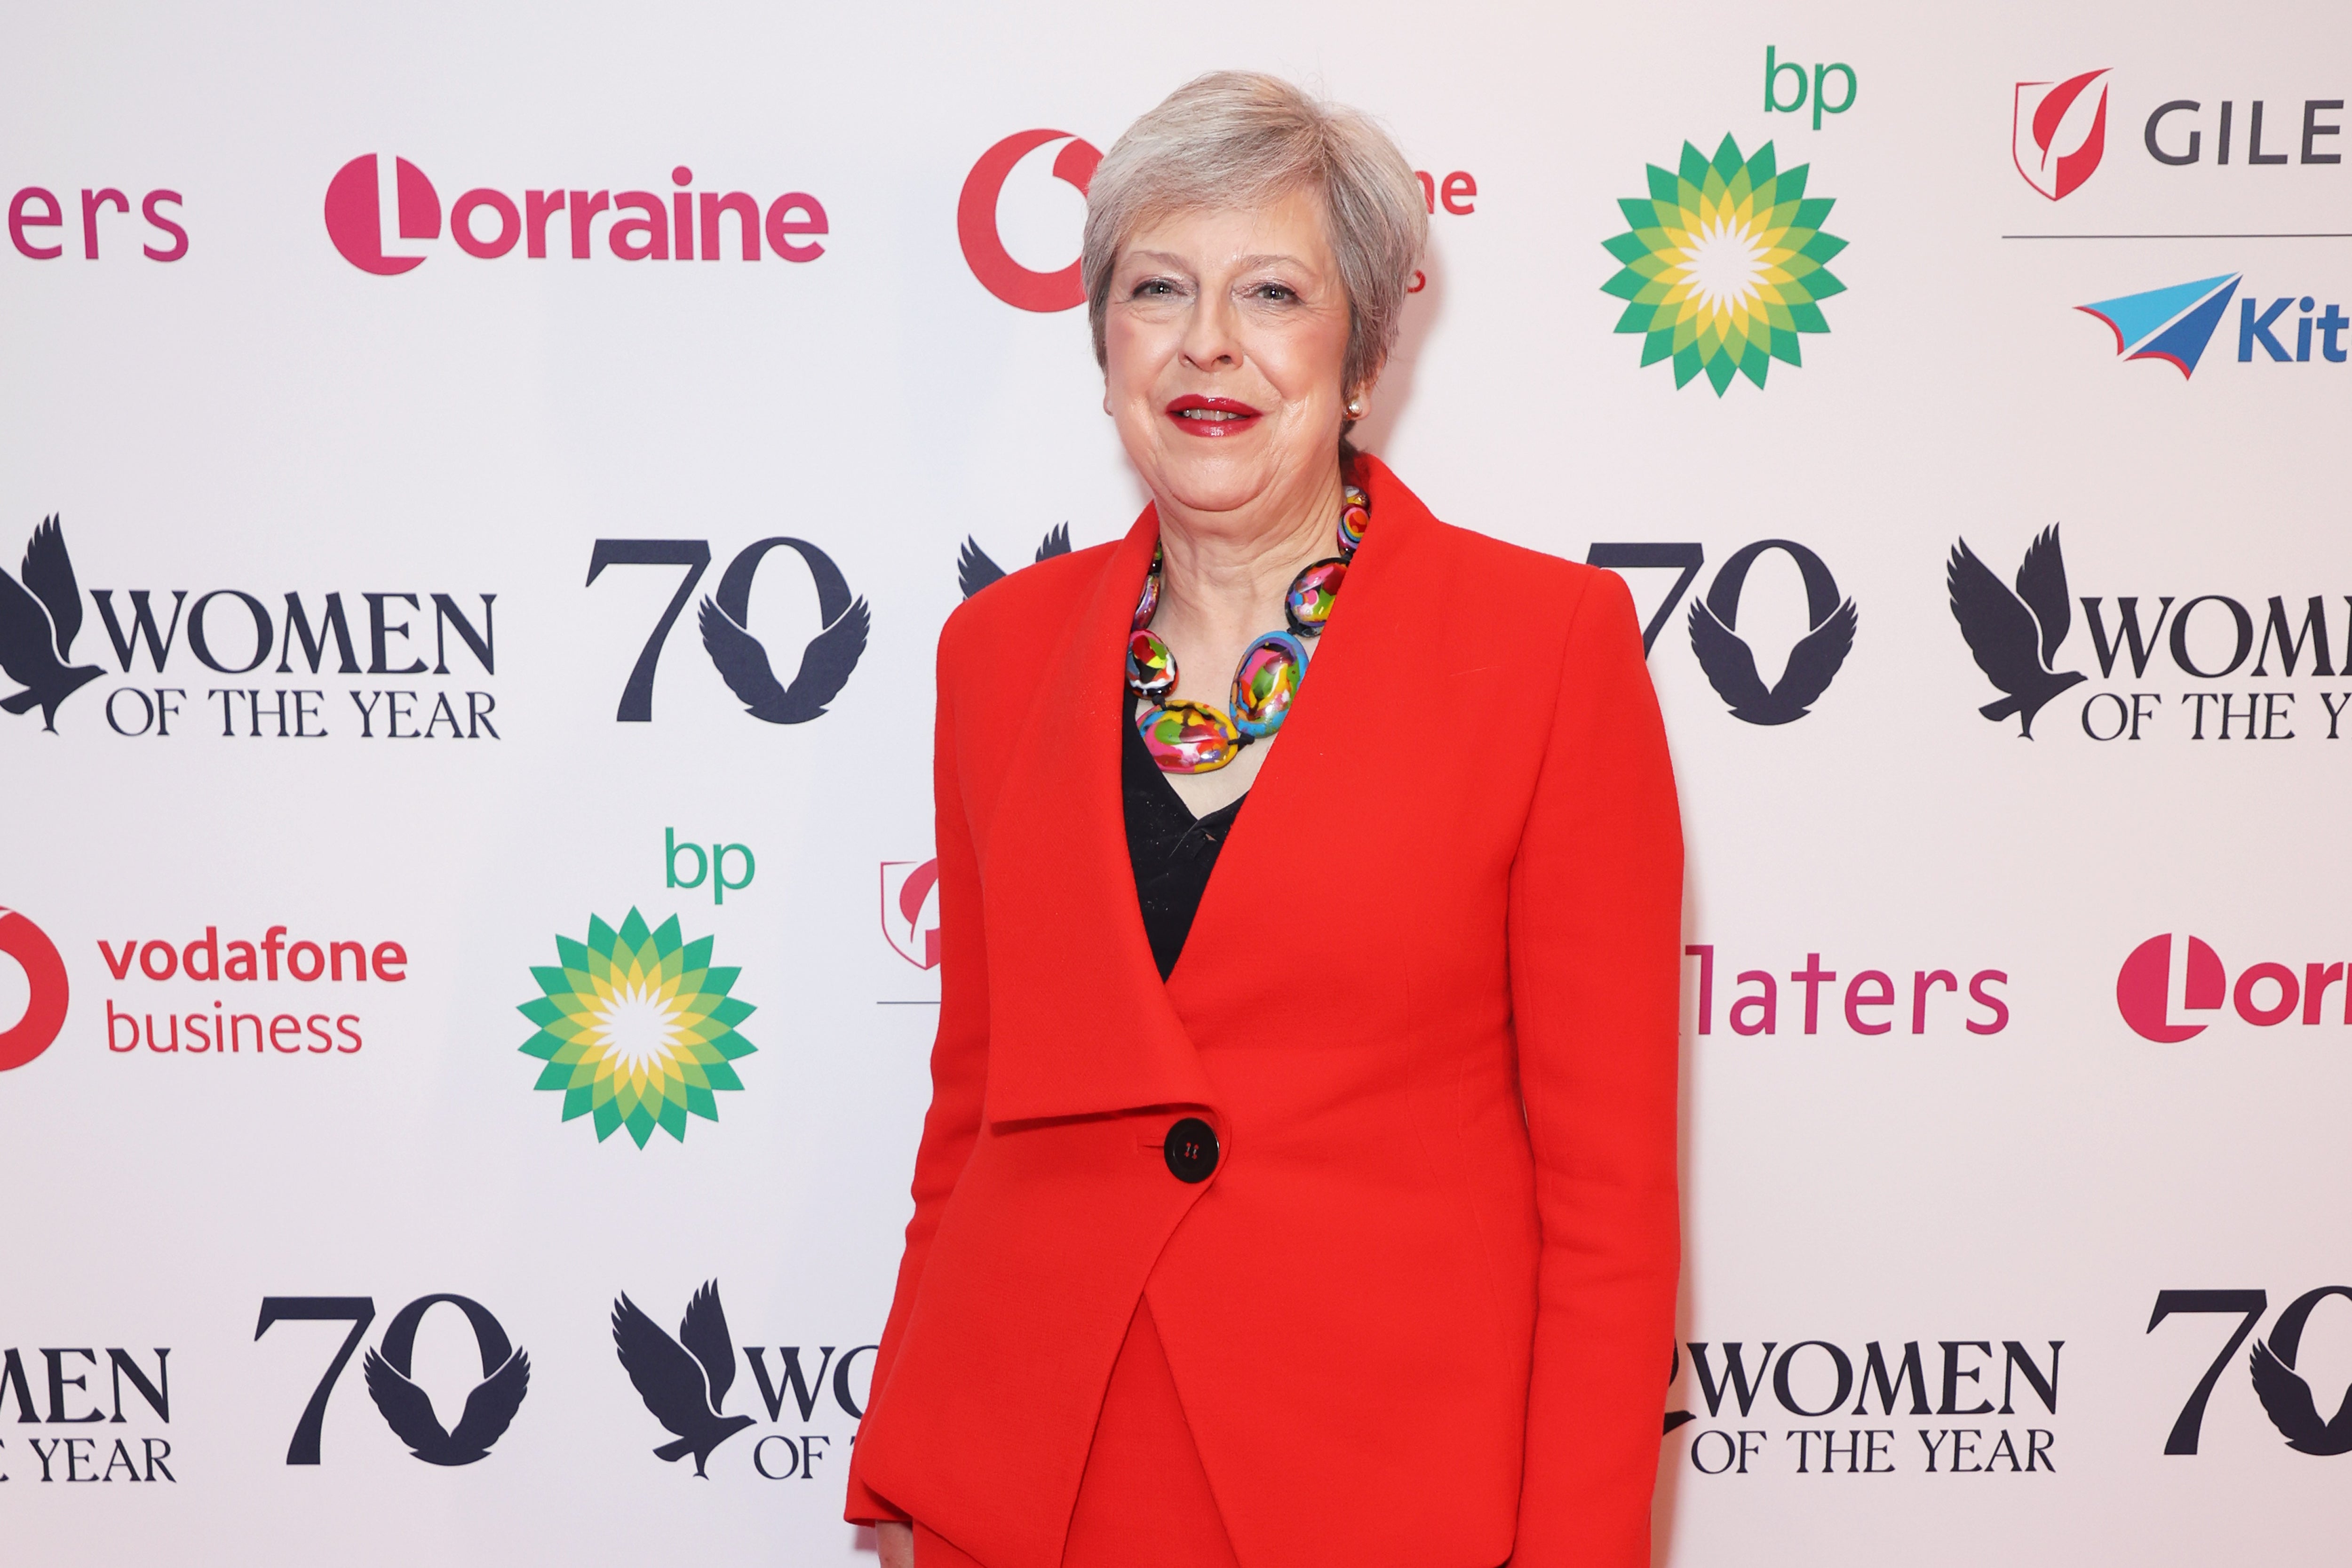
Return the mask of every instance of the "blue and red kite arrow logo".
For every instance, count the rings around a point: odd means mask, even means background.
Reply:
[[[2234,273],[2119,297],[2077,307],[2105,323],[2116,334],[2117,353],[2129,360],[2155,359],[2173,364],[2186,379],[2191,375],[2238,287],[2242,274]]]

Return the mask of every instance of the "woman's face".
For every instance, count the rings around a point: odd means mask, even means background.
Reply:
[[[1226,513],[1328,484],[1349,389],[1341,384],[1350,312],[1318,199],[1304,191],[1265,206],[1171,214],[1143,225],[1130,237],[1113,271],[1106,322],[1107,398],[1127,452],[1153,494],[1198,512]]]

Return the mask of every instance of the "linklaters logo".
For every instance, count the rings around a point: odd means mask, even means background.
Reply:
[[[585,943],[556,936],[561,964],[531,970],[543,994],[518,1007],[540,1029],[520,1049],[547,1063],[534,1088],[564,1094],[563,1121],[593,1114],[599,1142],[624,1127],[642,1149],[657,1127],[683,1142],[689,1114],[718,1121],[715,1092],[743,1088],[730,1063],[756,1050],[734,1028],[756,1009],[729,994],[740,970],[711,965],[712,937],[686,942],[676,917],[653,930],[634,907],[617,930],[593,916]]]
[[[1809,164],[1780,172],[1770,142],[1746,159],[1727,134],[1711,160],[1685,142],[1677,172],[1649,165],[1647,198],[1620,200],[1631,230],[1603,243],[1622,266],[1602,290],[1630,302],[1614,331],[1643,334],[1643,366],[1671,359],[1678,390],[1702,373],[1720,397],[1737,372],[1763,388],[1771,360],[1801,366],[1800,334],[1830,331],[1818,303],[1845,289],[1825,266],[1847,243],[1820,228],[1834,202],[1805,195]]]

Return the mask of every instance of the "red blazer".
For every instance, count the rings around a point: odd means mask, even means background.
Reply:
[[[1108,1378],[1140,1294],[1147,1296],[1204,1467],[1241,1562],[1425,1568],[1645,1568],[1679,1259],[1675,1131],[1682,849],[1671,766],[1630,595],[1619,577],[1442,524],[1377,460],[1361,460],[1373,520],[1299,697],[1225,844],[1178,965],[1163,985],[1147,946],[1125,841],[1120,782],[1123,647],[1158,529],[1149,507],[1122,541],[1024,568],[963,604],[941,634],[935,768],[944,993],[905,1252],[850,1472],[848,1519],[918,1518],[992,1568],[1056,1568]],[[1184,1114],[1214,1126],[1222,1158],[1199,1185],[1172,1176],[1161,1140]]]

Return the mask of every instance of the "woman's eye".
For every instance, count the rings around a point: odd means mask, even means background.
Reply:
[[[1132,297],[1137,298],[1171,296],[1175,292],[1174,286],[1166,279],[1154,279],[1144,280],[1136,286]]]
[[[1262,298],[1277,302],[1294,302],[1298,297],[1295,290],[1286,286],[1276,283],[1261,285],[1259,291]]]

